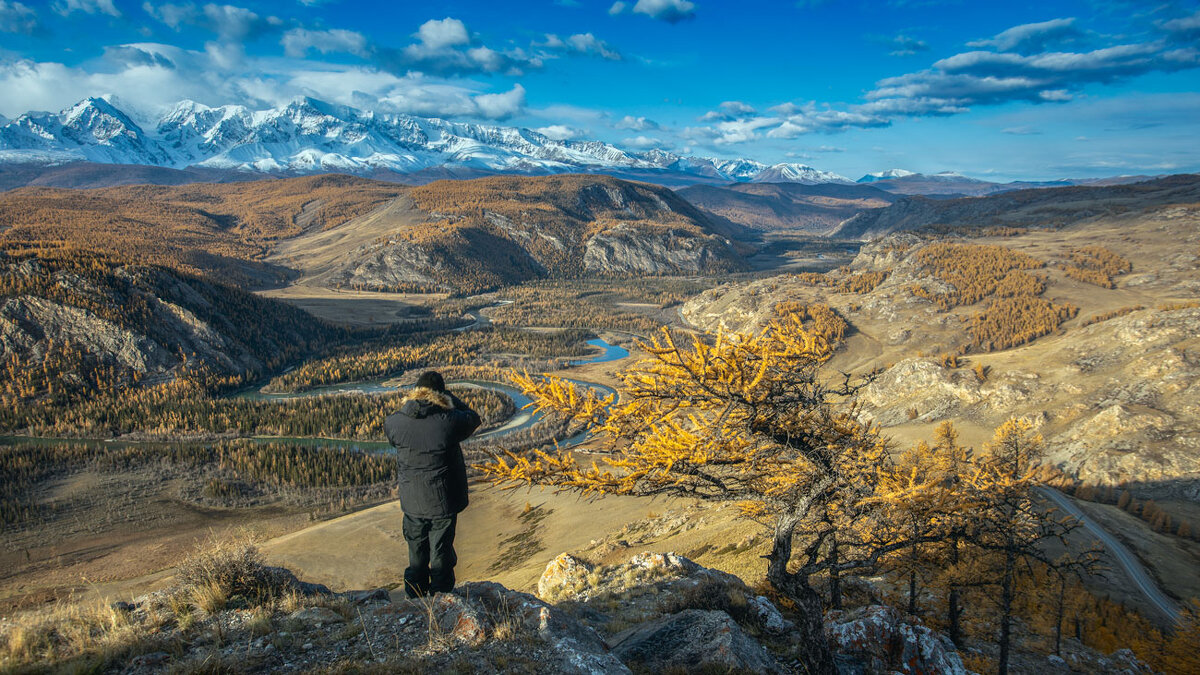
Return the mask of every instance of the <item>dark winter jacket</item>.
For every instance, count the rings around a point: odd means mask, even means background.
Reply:
[[[468,504],[467,475],[460,443],[471,435],[481,423],[480,417],[453,395],[418,386],[402,400],[401,408],[387,417],[384,423],[385,434],[397,452],[400,500],[403,512],[409,516],[423,518],[443,518],[461,512]]]

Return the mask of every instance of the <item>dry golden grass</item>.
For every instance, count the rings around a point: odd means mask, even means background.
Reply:
[[[211,581],[192,588],[191,593],[192,600],[196,608],[208,615],[213,615],[221,611],[227,606],[229,599],[229,592],[226,586],[216,581]]]
[[[83,671],[98,670],[127,656],[145,652],[155,644],[155,634],[162,624],[159,616],[151,616],[147,623],[133,621],[129,615],[104,603],[74,604],[69,602],[58,604],[49,609],[14,618],[3,634],[3,647],[0,670],[9,671],[39,663],[57,663],[66,671]]]

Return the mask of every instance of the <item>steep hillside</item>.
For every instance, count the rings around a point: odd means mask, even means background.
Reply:
[[[866,210],[884,207],[899,199],[893,195],[871,186],[834,184],[806,185],[791,183],[753,183],[731,185],[722,187],[698,185],[678,190],[678,194],[705,212],[752,230],[798,230],[824,235],[833,230],[842,222]]]
[[[278,283],[293,275],[287,270],[262,262],[272,242],[310,230],[334,227],[401,193],[403,187],[346,176],[328,175],[244,183],[173,186],[138,185],[90,190],[51,188],[24,188],[0,194],[0,245],[29,247],[67,243],[73,248],[99,251],[213,276],[225,282],[254,286]]]
[[[717,223],[666,188],[600,176],[568,175],[549,177],[498,176],[467,181],[440,181],[408,189],[404,195],[361,217],[327,231],[315,231],[279,244],[270,261],[303,271],[306,277],[319,284],[381,290],[448,288],[461,291],[475,291],[535,278],[595,275],[651,275],[727,271],[743,266],[730,241],[736,227]]]
[[[95,393],[137,383],[169,380],[190,371],[232,381],[260,376],[309,353],[335,336],[334,331],[302,311],[285,304],[159,266],[127,263],[98,254],[67,250],[14,251],[0,252],[0,361],[4,369],[2,401],[6,407],[68,403]]]
[[[178,186],[135,185],[91,190],[23,188],[0,194],[0,245],[28,247],[68,244],[73,248],[104,252],[202,274],[246,287],[278,285],[302,274],[323,285],[378,290],[475,290],[542,277],[571,277],[589,274],[646,275],[724,271],[742,266],[729,240],[741,232],[739,226],[713,220],[666,188],[602,176],[494,177],[465,181],[439,181],[416,188],[350,176],[332,175],[221,184],[198,183]]]
[[[1067,225],[1006,236],[960,240],[899,233],[865,246],[849,268],[826,275],[789,275],[715,289],[684,305],[683,317],[703,329],[754,330],[780,311],[799,304],[827,303],[851,325],[833,366],[841,370],[886,369],[863,393],[864,411],[902,439],[943,420],[953,421],[973,443],[983,440],[988,430],[1014,413],[1034,420],[1047,440],[1052,465],[1089,484],[1128,488],[1139,498],[1195,500],[1200,492],[1200,362],[1196,358],[1200,331],[1200,253],[1200,199],[1187,206],[1167,206],[1144,212],[1149,201],[1193,193],[1197,180],[1178,178],[1121,188],[1068,188],[1067,195],[1106,194],[1109,199],[1089,204],[1031,202],[1031,209],[1054,210]],[[961,202],[965,204],[1011,203],[1029,194],[1016,193]],[[1172,517],[1195,518],[1193,506],[1178,506]],[[1092,255],[1111,256],[1108,266]]]
[[[900,199],[887,208],[865,211],[843,223],[832,234],[839,237],[869,240],[891,232],[929,227],[957,228],[1004,227],[1060,227],[1098,217],[1151,210],[1171,204],[1188,204],[1200,202],[1200,175],[1183,174],[1134,184],[1111,186],[1085,186],[1021,190],[983,197],[940,200],[917,196]]]

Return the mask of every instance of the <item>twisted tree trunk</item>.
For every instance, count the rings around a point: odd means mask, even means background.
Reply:
[[[810,586],[807,574],[788,572],[787,567],[792,555],[794,531],[799,521],[799,516],[788,515],[781,518],[776,527],[772,549],[768,557],[767,579],[772,586],[796,603],[800,611],[797,629],[801,636],[800,647],[802,660],[811,675],[837,675],[833,652],[824,632],[823,611],[820,595]]]

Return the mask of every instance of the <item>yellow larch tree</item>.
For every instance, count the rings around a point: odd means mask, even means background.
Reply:
[[[974,514],[966,536],[999,593],[998,673],[1004,675],[1008,672],[1015,601],[1019,589],[1018,574],[1030,574],[1037,564],[1043,565],[1059,575],[1074,571],[1079,575],[1095,567],[1098,550],[1092,549],[1053,559],[1047,554],[1046,543],[1055,539],[1065,550],[1072,550],[1065,538],[1079,525],[1073,518],[1061,518],[1034,494],[1038,484],[1038,469],[1044,454],[1044,441],[1027,420],[1011,418],[996,429],[992,440],[974,462],[975,469],[966,486],[972,494]]]
[[[828,382],[819,369],[833,352],[825,338],[805,328],[800,317],[781,317],[759,335],[678,336],[666,329],[643,348],[649,357],[620,374],[619,397],[603,396],[565,380],[524,375],[513,378],[540,410],[584,423],[599,436],[608,454],[602,461],[583,467],[570,452],[505,455],[479,468],[494,481],[505,485],[538,484],[595,495],[666,495],[738,503],[743,514],[768,526],[772,532],[766,577],[773,586],[799,605],[807,671],[824,675],[836,672],[832,653],[824,634],[821,599],[811,583],[815,574],[861,573],[875,568],[884,556],[935,538],[935,534],[895,523],[894,503],[921,491],[921,485],[892,479],[887,443],[875,428],[860,419],[853,397],[859,385],[847,376]]]

